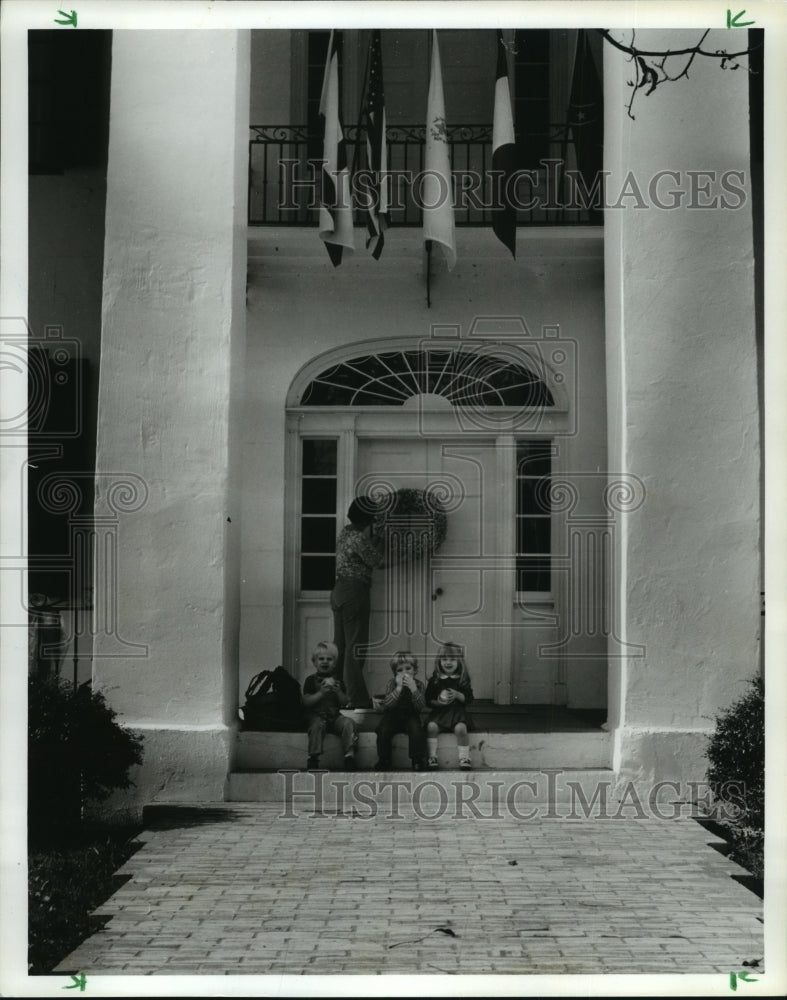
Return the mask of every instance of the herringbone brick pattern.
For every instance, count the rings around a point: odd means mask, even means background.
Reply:
[[[148,830],[141,837],[145,844],[121,870],[131,879],[98,911],[110,918],[105,927],[77,948],[55,971],[101,974],[292,974],[457,973],[461,974],[724,973],[737,970],[763,954],[760,900],[731,876],[742,871],[709,845],[717,839],[692,819],[537,819],[522,822],[510,816],[488,820],[452,818],[450,813],[429,822],[412,814],[396,821],[379,814],[369,819],[344,815],[314,816],[310,810],[295,808],[296,818],[282,819],[283,806],[268,804],[228,804],[212,808],[202,822]]]

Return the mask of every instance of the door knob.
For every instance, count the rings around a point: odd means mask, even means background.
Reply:
[[[437,598],[443,594],[443,589],[438,587],[432,594],[432,599],[433,601],[437,600]]]

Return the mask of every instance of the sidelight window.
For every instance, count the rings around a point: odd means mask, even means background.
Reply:
[[[552,446],[550,441],[521,441],[517,448],[516,502],[516,589],[520,592],[542,592],[551,590],[551,506],[549,491],[552,468]]]
[[[333,589],[335,569],[335,548],[337,528],[337,438],[310,438],[302,440],[301,473],[300,556],[300,590],[323,591]]]

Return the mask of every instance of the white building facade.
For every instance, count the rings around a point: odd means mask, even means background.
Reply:
[[[760,455],[747,79],[705,59],[687,80],[661,87],[627,114],[629,65],[620,51],[603,49],[604,167],[609,173],[604,224],[519,224],[515,260],[486,225],[457,226],[454,270],[434,253],[428,306],[422,234],[417,226],[391,226],[380,261],[364,251],[365,232],[356,229],[356,251],[334,269],[313,225],[248,225],[248,207],[271,200],[249,144],[249,124],[303,123],[310,107],[308,32],[115,32],[113,41],[98,427],[96,516],[107,517],[117,499],[101,489],[102,477],[133,477],[144,497],[124,513],[111,559],[97,568],[94,679],[126,725],[145,734],[146,761],[135,778],[133,808],[155,800],[212,801],[224,798],[238,749],[238,701],[254,673],[281,663],[302,680],[315,642],[331,638],[332,544],[355,494],[405,488],[436,491],[448,513],[446,540],[430,560],[375,576],[367,673],[370,690],[382,689],[393,651],[410,647],[427,667],[442,640],[465,645],[477,699],[495,706],[555,706],[606,713],[609,770],[619,781],[702,781],[712,716],[736,698],[760,664]],[[448,32],[443,50],[447,107],[469,124],[491,121],[490,32]],[[387,100],[401,121],[416,120],[414,74],[425,62],[403,43],[393,46]],[[358,107],[363,45],[347,38],[347,107]],[[557,70],[573,39],[555,33],[552,99],[565,103],[570,81]],[[638,34],[651,50],[694,38],[692,32]]]

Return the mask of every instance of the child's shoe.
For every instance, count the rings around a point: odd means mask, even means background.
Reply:
[[[466,771],[468,770],[472,770],[472,762],[466,758],[459,761],[459,766],[460,770]]]
[[[434,756],[430,756],[427,761],[427,768],[430,770],[435,770],[439,768],[438,758]]]
[[[349,754],[344,757],[344,771],[354,771],[356,768],[355,759],[353,754]]]
[[[319,769],[319,759],[317,755],[309,755],[307,761],[306,770],[314,770]]]
[[[420,772],[425,770],[425,764],[424,760],[419,758],[420,759],[412,759],[412,771],[416,772]]]

